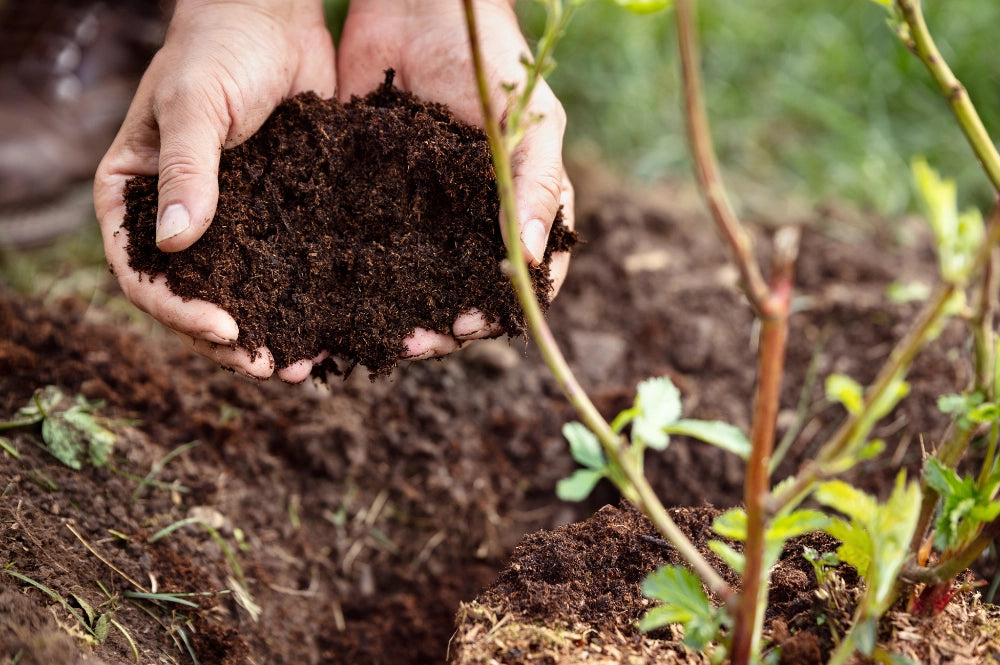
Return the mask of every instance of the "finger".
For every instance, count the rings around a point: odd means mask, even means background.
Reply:
[[[541,120],[529,126],[522,141],[511,156],[516,205],[520,226],[519,233],[522,246],[529,264],[538,265],[543,259],[549,232],[563,198],[562,191],[565,175],[562,159],[562,145],[565,126],[565,113],[548,88],[540,86],[536,91],[529,113],[541,116]]]
[[[458,349],[460,344],[452,336],[439,333],[423,328],[417,327],[411,335],[404,339],[404,350],[400,357],[405,360],[422,360],[446,355]]]
[[[170,291],[163,276],[150,276],[137,272],[129,266],[127,253],[128,233],[120,227],[124,208],[122,203],[107,211],[102,219],[102,232],[105,237],[105,249],[108,262],[125,296],[137,306],[174,331],[212,343],[233,344],[239,337],[239,328],[232,316],[216,305],[202,300],[185,300]]]
[[[549,275],[552,285],[551,299],[556,297],[566,277],[570,261],[570,252],[558,252],[552,254],[550,260]],[[574,189],[568,177],[564,177],[561,195],[561,207],[564,226],[570,229],[575,229],[575,200]]]
[[[453,325],[453,337],[461,341],[465,341],[498,336],[501,331],[499,323],[488,319],[479,309],[472,309],[457,318]]]
[[[323,352],[314,358],[301,360],[278,370],[277,375],[283,382],[295,384],[305,381],[312,373],[313,366],[319,364],[329,356],[328,352]]]
[[[184,343],[198,353],[212,360],[223,367],[251,379],[258,380],[268,379],[274,373],[274,362],[270,352],[266,347],[262,347],[252,356],[245,348],[217,344],[194,338],[179,333],[178,335]]]
[[[331,33],[323,23],[315,29],[309,31],[301,37],[300,53],[306,54],[300,61],[298,70],[292,84],[290,95],[311,91],[315,92],[324,99],[332,98],[336,92],[337,86],[335,53]]]
[[[204,233],[213,218],[218,200],[218,172],[220,155],[232,124],[226,104],[226,94],[221,91],[210,91],[191,77],[180,77],[164,87],[153,99],[153,113],[159,129],[160,143],[159,168],[159,191],[156,242],[161,250],[172,252],[186,249]]]

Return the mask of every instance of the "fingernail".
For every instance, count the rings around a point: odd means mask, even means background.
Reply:
[[[523,227],[520,235],[522,244],[529,255],[530,262],[535,264],[540,263],[544,257],[544,252],[547,240],[547,233],[544,224],[536,218],[527,222]]]
[[[175,203],[166,207],[157,223],[156,238],[157,244],[174,237],[182,233],[190,227],[190,215],[185,206],[180,203]]]
[[[410,361],[416,361],[428,359],[435,357],[435,350],[429,350],[420,354],[402,357],[403,360]]]
[[[234,339],[227,339],[219,335],[212,331],[203,331],[200,336],[207,341],[222,345],[231,345],[237,341]]]

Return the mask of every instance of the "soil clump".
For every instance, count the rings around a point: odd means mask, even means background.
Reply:
[[[448,334],[457,316],[476,308],[509,335],[522,334],[525,325],[512,288],[501,268],[506,253],[498,222],[499,206],[489,147],[483,130],[457,120],[444,105],[425,102],[392,86],[392,70],[382,86],[368,95],[343,104],[305,92],[283,102],[253,137],[221,155],[218,206],[212,225],[189,250],[168,254],[156,248],[157,177],[132,178],[125,188],[129,265],[147,276],[163,274],[174,294],[214,302],[231,314],[240,326],[239,345],[255,353],[260,346],[269,347],[278,368],[327,352],[344,363],[339,369],[332,359],[325,366],[338,374],[362,363],[373,376],[388,374],[404,350],[403,341],[417,326]],[[576,240],[558,214],[542,264],[530,268],[537,294],[545,308],[550,300],[549,262],[553,251],[567,251]]]

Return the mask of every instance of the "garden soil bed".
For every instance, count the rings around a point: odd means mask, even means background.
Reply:
[[[31,443],[31,431],[6,432],[19,457],[0,451],[0,566],[18,575],[0,574],[0,663],[135,663],[131,641],[143,662],[252,663],[416,664],[445,662],[457,612],[493,584],[479,604],[486,629],[497,595],[518,582],[503,565],[523,535],[581,519],[619,498],[601,485],[587,505],[563,505],[554,497],[554,484],[574,469],[559,429],[572,415],[530,344],[522,339],[479,341],[440,361],[405,364],[373,382],[360,373],[330,384],[249,383],[195,356],[148,321],[127,316],[108,283],[110,296],[80,300],[28,298],[0,289],[0,417],[11,416],[39,387],[52,384],[99,401],[118,435],[110,466],[73,471]],[[610,415],[631,403],[637,381],[668,373],[681,388],[687,415],[747,426],[753,379],[753,322],[736,289],[736,280],[692,191],[670,186],[635,192],[599,172],[577,170],[578,228],[582,239],[565,285],[548,314],[557,336],[601,410]],[[912,222],[852,223],[831,209],[793,220],[810,224],[803,239],[781,427],[792,426],[811,362],[820,377],[834,370],[868,381],[918,305],[888,303],[884,293],[891,280],[933,280],[933,256]],[[944,426],[935,397],[962,388],[970,370],[951,349],[963,341],[951,328],[914,366],[911,394],[877,433],[888,441],[886,460],[866,464],[855,480],[879,493],[899,463],[913,468]],[[712,448],[677,438],[666,452],[648,457],[647,469],[665,504],[706,513],[739,503],[741,474],[737,462]],[[588,541],[633,552],[618,563],[636,563],[641,570],[622,571],[602,563],[590,575],[610,581],[602,593],[623,595],[664,554],[627,512],[607,508],[598,514],[612,536]],[[811,415],[783,469],[792,469],[841,416],[813,385]],[[103,643],[88,646],[84,631],[55,594],[83,617],[83,603],[115,620]],[[185,597],[199,607],[125,597],[138,589],[197,594],[239,588],[242,574],[253,603],[233,592]],[[558,545],[579,526],[530,537],[521,551],[553,538],[538,566],[559,571]],[[212,525],[240,569],[205,528],[194,522],[150,543],[156,531],[190,516]],[[489,656],[501,663],[528,662],[528,655],[509,651]],[[573,601],[598,613],[606,598]],[[992,575],[993,563],[985,561],[979,574]],[[640,640],[623,625],[624,640]]]

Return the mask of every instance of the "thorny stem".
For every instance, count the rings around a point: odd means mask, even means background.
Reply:
[[[1000,536],[1000,517],[985,526],[977,537],[966,545],[943,560],[937,566],[929,567],[922,567],[914,565],[909,565],[904,568],[902,576],[910,582],[932,585],[941,584],[953,580],[956,576],[969,567],[990,544]]]
[[[545,320],[535,295],[522,249],[517,239],[519,222],[515,203],[510,155],[497,116],[493,110],[480,47],[473,0],[462,0],[465,11],[478,92],[482,107],[486,134],[491,148],[501,204],[507,228],[507,250],[511,281],[524,312],[527,326],[553,376],[584,424],[597,436],[610,460],[621,468],[638,500],[637,507],[644,512],[654,525],[692,567],[712,592],[725,602],[733,596],[732,589],[673,521],[636,464],[630,463],[623,454],[623,443],[593,404],[580,385],[561,352]]]
[[[975,389],[983,390],[988,399],[996,399],[993,388],[994,342],[994,334],[989,324],[993,310],[992,301],[994,294],[993,278],[994,248],[1000,239],[1000,205],[995,205],[988,220],[985,241],[975,259],[969,276],[975,276],[981,269],[985,276],[980,280],[981,291],[972,321],[974,340],[976,372],[973,380]],[[957,428],[936,453],[935,457],[946,467],[955,468],[976,433],[976,425]],[[916,552],[927,533],[934,515],[938,498],[937,493],[924,481],[921,488],[922,500],[917,526],[911,541],[911,551]],[[993,466],[987,458],[980,476],[980,483],[989,471],[988,466]],[[994,447],[994,441],[991,437],[991,454]]]
[[[928,69],[947,101],[961,128],[994,188],[1000,191],[1000,156],[972,103],[965,88],[953,73],[938,50],[924,19],[920,0],[896,0],[895,4],[902,18],[909,30],[903,37],[908,47],[915,53]]]
[[[695,0],[678,0],[675,6],[684,91],[685,115],[688,126],[688,135],[697,178],[704,197],[719,230],[731,250],[742,280],[746,295],[754,309],[763,314],[769,295],[768,288],[753,254],[750,238],[739,221],[728,199],[712,145],[701,85],[699,51],[697,40]]]
[[[717,227],[730,248],[741,275],[744,290],[749,303],[761,318],[762,328],[758,360],[758,374],[751,431],[751,446],[744,487],[744,501],[747,518],[747,537],[744,549],[743,589],[735,610],[735,622],[730,654],[731,662],[737,665],[749,663],[758,650],[767,588],[768,572],[765,568],[767,505],[770,494],[770,466],[785,358],[794,261],[797,253],[798,233],[791,229],[783,229],[775,239],[775,255],[771,285],[765,283],[753,254],[749,236],[730,205],[714,153],[702,89],[696,23],[696,0],[679,0],[676,4],[678,40],[683,77],[685,113],[691,150],[698,181]]]

